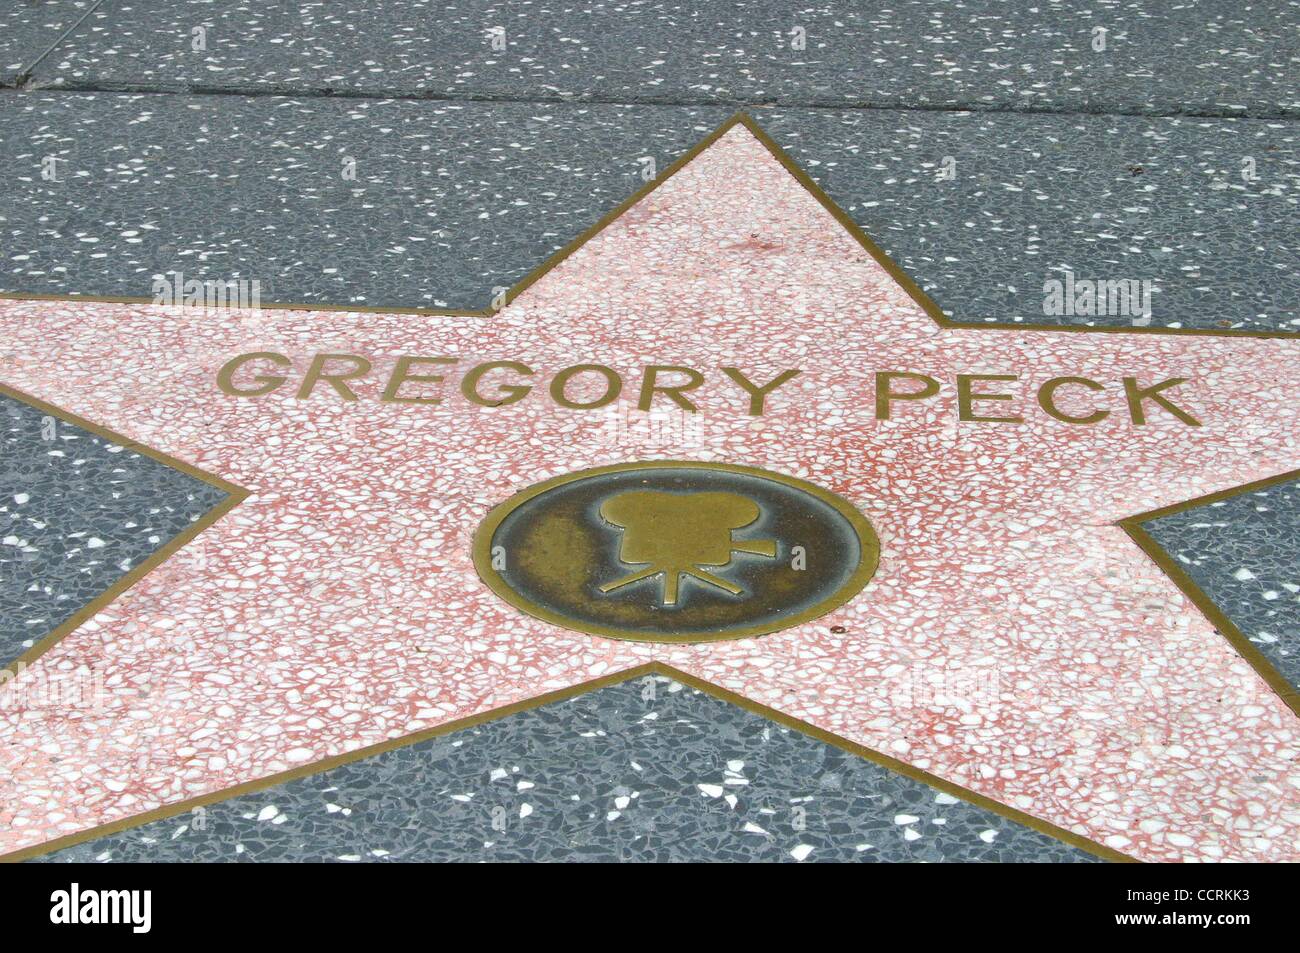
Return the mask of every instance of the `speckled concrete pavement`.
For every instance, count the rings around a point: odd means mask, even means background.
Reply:
[[[1097,862],[1098,857],[940,790],[661,676],[645,676],[438,738],[388,750],[371,757],[47,854],[45,862],[216,861],[634,861]]]
[[[0,210],[0,236],[5,240],[0,291],[149,297],[153,278],[178,272],[197,279],[258,279],[264,302],[482,309],[498,287],[510,286],[642,185],[644,169],[663,169],[730,114],[721,107],[394,101],[33,92],[0,96],[0,154],[13,200]],[[955,320],[1290,331],[1299,334],[1296,203],[1300,188],[1300,125],[1283,121],[863,110],[755,110],[764,127]],[[1087,316],[1044,313],[1044,282],[1067,277],[1144,281],[1151,284],[1150,313]],[[1254,159],[1255,182],[1240,178],[1245,158]],[[42,177],[51,156],[56,178]]]
[[[12,662],[225,497],[221,491],[114,442],[8,396],[0,395],[0,592],[0,667]]]
[[[1030,6],[991,0],[952,6],[944,0],[911,0],[896,4],[842,4],[796,10],[777,2],[640,2],[618,5],[472,1],[451,7],[431,0],[358,4],[341,0],[309,6],[279,0],[218,6],[201,0],[105,0],[105,15],[40,64],[36,77],[43,83],[98,86],[116,84],[179,90],[202,88],[458,98],[638,102],[971,108],[1296,116],[1300,100],[1289,72],[1296,66],[1295,0],[1249,6],[1218,0],[1177,5],[1047,0]]]

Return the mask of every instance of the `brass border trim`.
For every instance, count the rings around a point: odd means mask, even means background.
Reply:
[[[59,625],[35,642],[31,648],[14,659],[3,663],[0,670],[17,673],[43,655],[85,622],[110,604],[150,572],[241,503],[250,494],[249,490],[133,440],[70,412],[4,384],[0,382],[0,394],[26,404],[44,413],[74,425],[126,449],[177,470],[226,493],[227,497],[182,530]]]
[[[647,663],[430,728],[248,782],[177,802],[2,855],[0,863],[19,862],[176,815],[193,809],[259,791],[376,755],[578,696],[597,689],[651,675],[663,676],[798,732],[924,784],[1111,862],[1138,862],[1134,858],[905,763],[746,698],[658,661]]]
[[[1005,322],[959,322],[951,320],[905,271],[776,143],[746,111],[738,111],[667,166],[661,174],[638,189],[527,274],[507,291],[504,300],[506,305],[675,174],[735,126],[744,126],[772,155],[900,285],[939,327],[954,330],[988,330],[1081,333],[1147,334],[1274,339],[1300,339],[1300,331],[1253,331],[1226,329],[1103,326]],[[478,310],[407,307],[380,307],[357,304],[268,303],[258,306],[263,310],[288,310],[474,317],[492,317],[497,311],[490,306]],[[9,292],[0,294],[0,300],[153,304],[152,297],[110,296]],[[202,305],[183,306],[203,310]]]
[[[492,508],[473,534],[472,557],[478,577],[489,589],[508,604],[532,617],[568,630],[627,641],[664,644],[701,644],[757,637],[790,628],[821,617],[848,603],[864,589],[878,567],[880,555],[879,538],[869,521],[851,502],[819,486],[789,475],[747,465],[681,460],[648,460],[595,467],[571,472],[530,486]],[[838,589],[807,609],[768,623],[749,625],[716,636],[665,634],[644,635],[568,617],[539,605],[505,583],[499,572],[492,568],[492,539],[499,525],[522,504],[555,488],[599,475],[649,469],[695,469],[736,473],[778,483],[802,491],[834,509],[851,525],[859,540],[861,557],[855,571]]]
[[[1197,508],[1283,483],[1300,479],[1300,470],[1294,470],[1271,477],[1121,519],[1117,523],[1149,558],[1164,572],[1212,625],[1256,671],[1267,684],[1296,715],[1300,717],[1300,692],[1293,686],[1199,586],[1192,578],[1141,525],[1147,521]]]

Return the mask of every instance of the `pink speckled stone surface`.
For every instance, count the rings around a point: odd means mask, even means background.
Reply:
[[[269,311],[242,315],[94,303],[0,302],[0,331],[15,356],[4,382],[249,489],[252,495],[188,547],[47,653],[5,691],[37,676],[55,685],[84,666],[104,674],[108,704],[98,710],[0,704],[0,853],[20,848],[657,659],[1124,852],[1146,860],[1300,860],[1300,725],[1293,714],[1118,526],[1118,518],[1293,469],[1300,458],[1300,348],[1294,340],[941,329],[742,126],[735,128],[493,318]],[[716,460],[762,467],[816,482],[856,503],[882,537],[881,567],[863,594],[825,618],[757,639],[679,647],[615,642],[526,618],[488,592],[471,565],[471,535],[489,508],[524,487],[576,469],[648,458]],[[349,404],[324,387],[303,402],[290,386],[258,400],[222,395],[215,373],[231,356],[252,350],[287,353],[301,372],[314,352],[362,353],[377,364]],[[646,364],[688,364],[706,373],[696,417],[667,412],[649,427],[635,407],[640,369]],[[544,390],[555,370],[586,361],[615,366],[627,381],[617,410],[558,409]],[[1015,373],[1021,424],[957,423],[955,373]],[[481,360],[521,360],[536,370],[537,389],[518,404],[487,409],[467,403],[454,383]],[[377,401],[396,354],[456,356],[437,407]],[[1064,374],[1106,381],[1108,393],[1060,401],[1074,411],[1100,400],[1115,413],[1096,426],[1069,426],[1037,411],[1032,388]],[[1191,428],[1155,408],[1147,427],[1128,421],[1120,377],[1189,378],[1172,396],[1205,423]],[[945,383],[939,398],[898,404],[892,421],[874,419],[874,371],[924,372]],[[789,366],[804,372],[772,395],[760,419],[718,369],[729,364],[764,382]]]

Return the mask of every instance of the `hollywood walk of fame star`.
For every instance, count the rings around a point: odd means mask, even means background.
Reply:
[[[729,123],[685,164],[523,284],[499,315],[266,311],[255,319],[125,304],[19,301],[0,304],[0,327],[13,353],[5,383],[247,491],[188,545],[74,629],[36,647],[28,668],[1,690],[15,698],[29,679],[55,685],[89,669],[104,674],[100,707],[0,704],[0,852],[12,852],[655,661],[948,780],[1097,844],[1142,860],[1300,860],[1300,721],[1289,706],[1117,524],[1125,516],[1282,473],[1300,458],[1298,342],[1278,338],[953,327],[801,181],[748,123]],[[853,502],[880,534],[880,564],[866,589],[830,614],[758,638],[693,645],[642,644],[592,636],[525,616],[494,595],[475,574],[471,538],[487,512],[521,488],[574,471],[646,458],[721,461],[792,475]],[[744,365],[756,381],[801,367],[754,418],[743,392],[699,393],[700,419],[672,438],[609,424],[635,396],[587,413],[562,413],[543,399],[502,407],[390,404],[377,399],[385,376],[357,381],[358,402],[323,391],[299,401],[290,388],[250,400],[221,392],[216,374],[235,354],[283,353],[301,370],[318,352],[358,354],[387,367],[400,355],[456,356],[465,366],[528,354],[534,368]],[[909,371],[938,380],[1010,370],[1026,378],[1183,379],[1178,399],[1200,426],[1154,409],[1143,427],[1119,413],[1082,426],[1039,413],[1014,424],[958,421],[950,388],[878,419],[866,396],[875,370]],[[1068,414],[1087,416],[1090,393],[1059,398]]]

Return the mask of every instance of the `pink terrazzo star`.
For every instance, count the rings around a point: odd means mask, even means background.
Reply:
[[[104,675],[105,704],[97,710],[0,702],[0,852],[11,851],[657,659],[1123,852],[1147,860],[1300,860],[1300,722],[1114,522],[1125,516],[1293,469],[1300,458],[1300,343],[1288,340],[941,328],[743,125],[726,134],[491,318],[291,311],[233,314],[102,303],[0,302],[0,333],[16,356],[4,382],[248,489],[251,495],[199,538],[42,656],[4,691],[40,677],[53,687],[87,669]],[[881,566],[864,592],[826,617],[756,639],[678,647],[607,640],[532,620],[495,597],[474,573],[470,537],[490,507],[531,484],[585,467],[652,458],[726,461],[792,474],[844,496],[865,512],[882,538]],[[553,372],[578,363],[610,364],[628,380],[618,404],[596,412],[562,409],[545,392]],[[635,407],[642,366],[680,364],[703,370],[696,416],[667,409],[652,428]],[[507,407],[473,406],[456,389],[457,373],[495,359],[531,366],[535,391]],[[233,397],[217,389],[217,371],[236,354],[281,352],[295,364],[288,384],[261,398]],[[440,405],[383,403],[378,399],[396,355],[455,356],[459,364],[417,372],[446,374]],[[980,404],[980,412],[1022,414],[1023,424],[958,422],[953,381],[956,374],[1016,374],[1011,402]],[[293,393],[316,352],[364,354],[376,370],[350,383],[361,399],[347,403],[325,384],[303,401]],[[943,383],[935,398],[895,403],[889,421],[875,417],[875,372],[914,371]],[[1193,427],[1151,402],[1145,426],[1130,419],[1120,382],[1126,375],[1146,383],[1186,377],[1168,396],[1202,423]],[[1061,388],[1060,407],[1077,415],[1102,406],[1114,412],[1091,427],[1056,420],[1037,408],[1033,388],[1059,375],[1103,381],[1106,392]],[[803,373],[771,394],[760,418],[718,369],[727,364],[765,382],[788,367]]]

